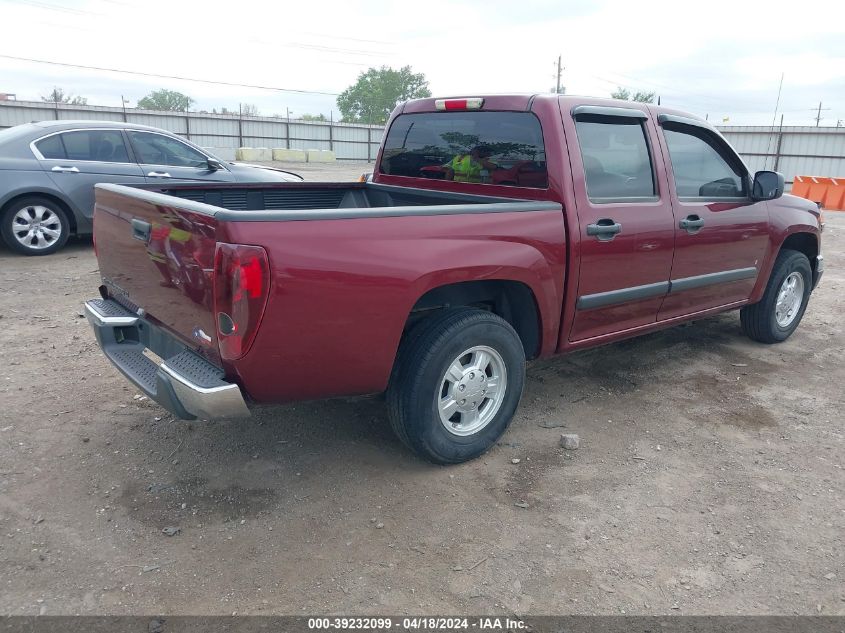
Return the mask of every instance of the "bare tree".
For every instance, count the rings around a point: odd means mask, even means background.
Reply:
[[[636,102],[649,103],[653,103],[656,95],[656,92],[637,91],[632,94],[627,88],[619,87],[610,94],[611,98],[623,100],[628,100]]]
[[[42,101],[50,103],[60,103],[72,105],[87,105],[87,98],[79,96],[75,96],[69,93],[65,93],[64,89],[59,87],[54,87],[50,94],[41,97]]]

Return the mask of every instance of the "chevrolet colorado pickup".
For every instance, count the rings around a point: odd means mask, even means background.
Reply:
[[[757,342],[783,342],[797,327],[823,270],[819,211],[812,203],[783,193],[783,176],[767,170],[752,175],[723,137],[706,120],[647,104],[552,95],[501,95],[451,99],[421,99],[400,104],[390,117],[371,183],[236,183],[147,186],[97,185],[94,234],[102,281],[100,296],[85,307],[103,353],[140,389],[178,417],[189,419],[248,415],[247,401],[267,403],[386,392],[389,417],[400,440],[422,457],[438,463],[458,463],[482,454],[503,434],[513,417],[523,390],[526,360],[592,347],[737,308],[744,332]]]

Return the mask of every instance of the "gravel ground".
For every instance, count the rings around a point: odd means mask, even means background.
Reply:
[[[439,468],[417,460],[391,435],[380,400],[340,400],[261,408],[248,420],[209,423],[177,421],[137,393],[102,356],[80,311],[83,300],[95,296],[99,273],[89,240],[79,240],[52,257],[26,258],[0,251],[0,614],[217,614],[410,613],[845,614],[843,395],[845,214],[829,213],[824,239],[828,270],[797,333],[785,344],[766,347],[743,338],[735,312],[633,340],[530,365],[523,404],[510,431],[491,452],[470,464]],[[356,176],[368,166],[343,164],[336,167],[290,166],[310,179],[341,180]],[[561,432],[580,435],[578,451],[559,449]]]

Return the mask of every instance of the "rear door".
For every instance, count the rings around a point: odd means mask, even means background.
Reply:
[[[47,136],[35,141],[32,145],[36,157],[55,183],[66,195],[85,218],[92,219],[94,207],[94,185],[98,183],[140,184],[146,182],[138,164],[131,160],[122,131],[114,128],[64,131]]]
[[[208,157],[190,145],[168,135],[147,131],[127,130],[127,134],[139,163],[148,182],[159,184],[171,181],[215,181],[230,182],[235,180],[231,172],[225,168],[213,170],[208,167]]]
[[[754,202],[750,197],[750,178],[746,167],[725,140],[706,123],[680,116],[663,114],[658,117],[667,165],[667,169],[677,222],[675,226],[675,252],[671,278],[671,291],[661,307],[658,318],[662,320],[725,305],[746,299],[750,296],[768,245],[768,210],[765,202]]]
[[[572,168],[579,226],[580,270],[578,279],[576,313],[568,339],[578,341],[655,322],[659,308],[668,290],[673,251],[674,223],[668,191],[658,180],[660,155],[651,144],[656,131],[645,109],[580,105],[572,110],[572,120],[563,113]]]

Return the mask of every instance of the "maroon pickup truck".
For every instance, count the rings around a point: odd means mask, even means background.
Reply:
[[[510,95],[409,101],[397,107],[388,124],[371,183],[187,184],[155,188],[101,184],[96,188],[95,241],[102,277],[101,298],[87,302],[87,314],[104,353],[133,383],[175,415],[184,419],[248,415],[247,401],[267,403],[386,392],[390,421],[401,440],[418,454],[437,463],[457,463],[480,455],[502,435],[513,417],[523,391],[525,361],[607,343],[737,308],[745,334],[762,343],[782,342],[796,329],[823,270],[818,208],[806,200],[783,194],[784,177],[766,170],[752,175],[721,135],[705,121],[681,112],[645,104],[550,95]]]

